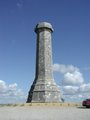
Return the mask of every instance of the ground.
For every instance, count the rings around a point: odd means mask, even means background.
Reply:
[[[90,120],[90,109],[87,109],[81,106],[80,107],[78,106],[72,106],[74,107],[70,106],[68,107],[64,106],[60,107],[62,106],[22,106],[24,105],[19,106],[13,105],[15,106],[0,106],[0,120]]]

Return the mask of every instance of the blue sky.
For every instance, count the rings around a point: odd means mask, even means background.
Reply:
[[[53,55],[54,73],[54,77],[57,84],[61,86],[61,90],[64,97],[66,101],[76,101],[81,100],[87,97],[90,97],[90,57],[89,53],[90,49],[89,45],[90,45],[90,0],[0,0],[0,103],[11,102],[18,102],[25,101],[27,94],[34,79],[35,75],[35,62],[36,40],[36,34],[33,30],[38,22],[46,21],[51,23],[54,29],[52,42],[53,48]],[[72,81],[72,77],[74,78]],[[73,91],[73,93],[70,92]]]

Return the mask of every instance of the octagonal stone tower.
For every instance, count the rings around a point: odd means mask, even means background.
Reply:
[[[28,95],[27,103],[30,102],[60,102],[60,100],[61,102],[60,91],[54,80],[53,76],[52,61],[52,39],[51,34],[53,31],[52,25],[50,23],[44,22],[40,22],[42,23],[37,24],[35,30],[35,31],[37,35],[37,41],[36,58],[36,72],[35,79],[32,85]]]

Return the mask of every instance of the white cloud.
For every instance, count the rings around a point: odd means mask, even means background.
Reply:
[[[86,84],[83,84],[79,86],[62,86],[62,89],[63,95],[66,101],[81,101],[85,99],[90,98],[90,83]]]
[[[4,91],[4,89],[5,91],[7,87],[5,82],[2,80],[0,80],[0,92]]]
[[[79,93],[75,94],[71,94],[69,95],[67,94],[64,96],[66,101],[78,101],[76,102],[83,101],[84,99],[88,99],[89,98],[90,100],[90,93]]]
[[[69,73],[69,72],[65,74],[64,73],[64,78],[62,82],[64,85],[79,85],[83,84],[84,80],[83,76],[82,75],[79,71],[74,71],[73,73]]]
[[[79,101],[85,99],[90,98],[90,83],[86,84],[85,83],[79,86],[62,86],[62,88],[63,94],[66,100],[73,101]]]
[[[71,73],[75,71],[79,71],[79,68],[76,67],[72,65],[68,65],[60,64],[54,64],[53,66],[53,70],[57,72],[64,73],[62,74],[69,72]]]
[[[90,83],[88,83],[86,84],[82,73],[81,72],[79,68],[72,65],[56,64],[53,65],[53,70],[56,72],[60,72],[58,73],[63,74],[62,86],[60,87],[62,91],[64,97],[67,102],[67,100],[72,101],[78,101],[88,98],[90,98]],[[89,67],[88,70],[90,69]]]
[[[64,94],[71,95],[72,94],[76,94],[78,91],[78,87],[76,86],[64,86],[63,89]]]
[[[83,75],[82,74],[79,69],[79,68],[76,67],[72,65],[56,64],[53,65],[53,70],[61,73],[64,75],[64,79],[62,81],[63,84],[66,85],[81,85],[84,81]]]
[[[14,91],[17,89],[17,84],[15,82],[14,84],[10,84],[9,86],[9,90]]]
[[[79,89],[80,92],[90,92],[90,83],[86,84],[82,84]]]
[[[17,103],[18,102],[25,97],[23,92],[22,91],[22,90],[17,88],[18,85],[15,83],[8,85],[4,82],[6,81],[0,80],[0,103],[3,103],[1,102],[5,103],[9,103],[16,102],[17,99]]]

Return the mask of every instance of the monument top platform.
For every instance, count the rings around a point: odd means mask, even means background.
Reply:
[[[53,33],[53,28],[51,24],[47,22],[41,22],[37,24],[35,28],[35,33],[37,30],[37,29],[41,28],[45,28],[50,29]]]

